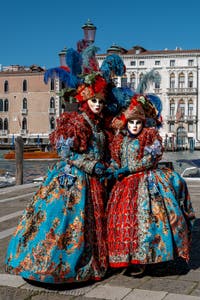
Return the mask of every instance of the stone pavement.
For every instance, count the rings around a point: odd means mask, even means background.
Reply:
[[[30,184],[0,189],[0,300],[53,300],[74,299],[91,300],[95,299],[144,300],[148,299],[157,300],[191,300],[200,299],[200,184],[196,181],[188,182],[188,186],[197,218],[194,225],[193,234],[193,239],[191,253],[191,259],[188,266],[182,259],[177,259],[176,261],[158,264],[154,266],[148,266],[145,273],[142,277],[135,278],[126,276],[121,271],[109,271],[107,277],[103,280],[99,282],[95,282],[74,284],[65,284],[51,287],[46,284],[34,285],[25,281],[19,276],[6,274],[4,270],[4,260],[7,247],[11,235],[17,223],[18,218],[26,204],[37,188],[37,184]]]

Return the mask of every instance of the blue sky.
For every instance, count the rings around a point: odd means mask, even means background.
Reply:
[[[200,49],[200,0],[191,0],[186,3],[182,0],[169,0],[165,1],[159,0],[126,0],[122,1],[112,0],[59,0],[55,1],[43,0],[7,0],[1,2],[0,6],[1,12],[1,19],[0,36],[1,40],[0,53],[0,63],[4,66],[17,64],[25,66],[29,66],[35,64],[49,68],[59,66],[59,61],[58,54],[64,47],[76,49],[76,45],[77,41],[83,38],[83,31],[81,27],[89,18],[97,28],[95,44],[101,49],[98,53],[105,53],[108,48],[114,43],[128,49],[138,45],[150,50],[163,50],[164,48],[173,49],[180,47],[183,49]]]

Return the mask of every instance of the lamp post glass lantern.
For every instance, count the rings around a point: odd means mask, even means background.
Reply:
[[[92,22],[88,19],[88,20],[82,27],[82,28],[84,32],[84,40],[88,42],[88,44],[89,44],[93,43],[95,39],[96,29],[97,29],[96,26],[94,26]]]
[[[67,48],[66,47],[59,53],[60,65],[61,66],[66,66],[66,54]]]

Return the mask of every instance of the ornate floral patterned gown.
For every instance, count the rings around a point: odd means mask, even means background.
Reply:
[[[115,169],[128,166],[131,173],[127,176],[118,179],[113,187],[107,207],[107,233],[109,257],[110,266],[115,268],[120,267],[125,267],[131,264],[145,264],[162,262],[172,260],[177,256],[183,257],[186,261],[189,257],[190,236],[192,223],[194,218],[194,214],[190,200],[186,184],[179,174],[167,168],[157,168],[156,166],[158,161],[161,157],[162,152],[161,139],[155,129],[151,128],[144,128],[138,139],[127,136],[123,136],[120,134],[114,138],[111,148],[112,156],[113,160],[112,165]]]
[[[9,273],[18,274],[27,279],[44,282],[53,283],[57,283],[83,281],[92,279],[99,280],[104,276],[107,269],[107,254],[104,229],[105,229],[104,210],[105,205],[104,190],[98,178],[92,175],[93,169],[96,162],[101,161],[105,139],[103,132],[90,119],[86,113],[81,114],[73,113],[64,113],[63,118],[60,119],[59,128],[60,132],[54,135],[55,138],[62,134],[64,138],[60,144],[60,148],[64,153],[66,159],[62,159],[58,162],[49,170],[45,179],[40,187],[33,197],[20,219],[19,223],[15,232],[12,237],[8,248],[6,260],[6,268]]]

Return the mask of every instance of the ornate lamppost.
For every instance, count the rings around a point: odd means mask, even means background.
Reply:
[[[97,29],[92,22],[91,22],[89,18],[86,23],[81,27],[83,29],[84,35],[84,39],[78,41],[77,46],[77,51],[80,52],[81,52],[95,41],[96,29]]]

